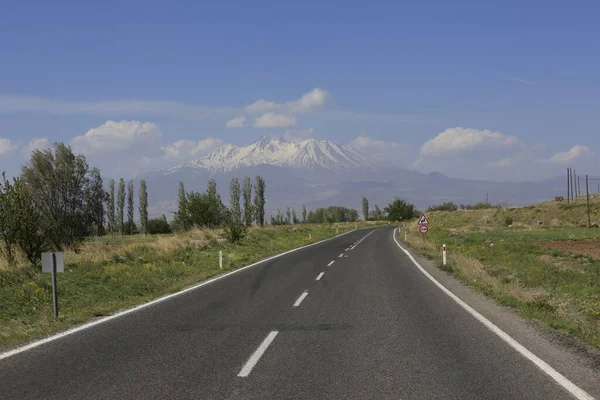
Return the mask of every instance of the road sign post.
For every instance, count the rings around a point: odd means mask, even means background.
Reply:
[[[46,253],[42,253],[42,272],[51,273],[52,292],[53,302],[53,310],[55,318],[58,318],[58,310],[57,279],[57,272],[64,272],[64,253],[60,252],[48,252]]]
[[[418,222],[419,230],[422,235],[422,239],[424,243],[425,240],[425,236],[428,232],[428,229],[429,221],[425,214],[423,212],[419,218]]]

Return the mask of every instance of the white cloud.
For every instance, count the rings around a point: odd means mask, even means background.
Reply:
[[[492,132],[489,130],[481,130],[459,127],[447,129],[434,138],[429,140],[421,147],[420,152],[421,157],[440,157],[480,150],[496,150],[499,148],[506,149],[523,144],[516,136],[508,136],[498,132]]]
[[[161,147],[161,149],[164,153],[163,158],[168,161],[177,161],[186,160],[195,157],[201,157],[206,155],[215,150],[223,144],[223,140],[212,138],[207,138],[197,142],[189,140],[179,140],[167,146]]]
[[[81,136],[75,137],[72,142],[74,149],[81,152],[105,152],[130,149],[134,147],[143,146],[159,141],[162,135],[160,129],[155,123],[135,121],[109,121],[95,128],[90,129],[85,135]]]
[[[50,147],[49,139],[45,138],[34,138],[32,139],[31,139],[28,145],[23,150],[26,154],[27,158],[34,150],[44,150]]]
[[[319,88],[316,88],[305,94],[296,100],[285,103],[277,103],[261,99],[245,107],[244,111],[247,113],[258,113],[270,111],[293,113],[299,113],[315,111],[323,109],[329,101],[330,97],[329,93],[324,90]]]
[[[226,122],[226,127],[231,128],[243,128],[245,125],[246,117],[242,116],[240,116],[232,119]]]
[[[9,139],[4,138],[0,138],[0,156],[5,156],[18,149],[19,145],[15,143],[14,143]]]
[[[257,128],[281,128],[288,127],[292,126],[296,124],[296,117],[290,116],[268,112],[256,118],[253,126]]]
[[[492,164],[493,166],[501,168],[513,166],[513,162],[512,158],[508,157],[506,158],[504,158]]]
[[[287,140],[291,142],[298,142],[309,139],[314,137],[315,133],[315,129],[313,128],[308,128],[310,129],[302,130],[293,130],[287,129],[283,136],[285,140]]]
[[[261,99],[245,107],[244,111],[248,113],[258,113],[273,110],[282,106],[273,102],[264,100],[265,99]]]
[[[504,74],[502,77],[508,80],[524,83],[532,85],[536,85],[537,84],[536,82],[520,78]]]
[[[581,145],[575,145],[569,150],[565,152],[561,152],[557,153],[550,158],[550,162],[559,165],[565,165],[573,162],[580,158],[588,157],[588,156],[592,155],[591,149],[589,147]]]
[[[347,144],[352,148],[374,159],[388,162],[396,164],[405,164],[407,159],[406,155],[410,150],[410,146],[404,144],[393,142],[388,142],[377,140],[367,136],[359,136]]]

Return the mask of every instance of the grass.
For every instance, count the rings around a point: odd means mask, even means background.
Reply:
[[[50,274],[43,274],[24,263],[17,268],[8,269],[5,265],[0,272],[0,346],[13,344],[61,330],[73,325],[148,301],[154,298],[174,292],[217,275],[260,260],[271,255],[334,236],[338,227],[341,234],[354,228],[356,224],[338,224],[334,225],[302,225],[286,227],[270,227],[263,229],[251,229],[242,245],[232,245],[225,242],[221,231],[197,230],[181,234],[147,237],[104,238],[94,239],[84,244],[78,252],[65,252],[65,272],[58,275],[58,289],[60,317],[57,321],[52,317],[52,306]],[[224,269],[218,269],[218,250],[224,251]],[[310,233],[313,240],[308,239]]]
[[[487,210],[431,213],[427,216],[431,222],[429,234],[424,244],[415,229],[409,229],[408,240],[410,245],[417,248],[440,268],[449,272],[463,282],[482,292],[502,304],[512,307],[527,318],[541,321],[548,326],[569,334],[600,349],[600,260],[584,254],[565,253],[552,247],[550,241],[579,241],[600,238],[600,230],[583,228],[587,223],[586,204],[545,203],[540,205],[501,210]],[[441,244],[446,244],[448,248],[448,263],[445,267],[441,265]],[[599,199],[594,199],[592,221],[598,220]],[[506,220],[508,214],[511,220],[509,225]]]

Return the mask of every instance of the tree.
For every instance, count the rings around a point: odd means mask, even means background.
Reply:
[[[175,213],[174,224],[177,229],[186,230],[190,228],[191,224],[189,214],[187,196],[185,190],[184,183],[180,181],[179,185],[178,196],[178,209]]]
[[[235,216],[231,210],[226,210],[224,214],[225,223],[224,228],[225,235],[228,241],[233,244],[239,244],[243,239],[246,235],[247,229],[238,216]]]
[[[171,233],[171,229],[165,215],[163,215],[159,218],[153,219],[148,220],[147,228],[150,234],[167,234]]]
[[[381,210],[378,205],[376,205],[374,206],[373,215],[373,220],[378,221],[384,220],[383,219],[383,214]]]
[[[213,178],[212,178],[208,181],[207,188],[207,192],[208,196],[212,198],[216,198],[219,195],[217,191],[217,184],[215,179]]]
[[[23,167],[22,175],[32,200],[42,216],[40,229],[43,230],[52,248],[59,251],[66,247],[75,246],[92,233],[94,215],[89,203],[90,183],[89,168],[84,155],[74,155],[70,147],[62,143],[54,143],[54,149],[40,150],[34,150],[28,163]]]
[[[230,188],[230,209],[231,213],[230,217],[235,221],[241,222],[242,218],[240,201],[241,195],[241,191],[239,179],[235,177],[231,179]]]
[[[141,180],[140,184],[139,203],[139,210],[141,226],[141,231],[146,235],[148,235],[148,200],[147,185],[145,180]]]
[[[109,188],[107,203],[108,225],[108,229],[111,233],[117,231],[117,224],[115,210],[115,183],[114,179],[110,179]]]
[[[134,220],[134,182],[132,181],[128,182],[127,200],[127,226],[130,236],[134,234],[135,227]]]
[[[397,221],[410,220],[419,216],[419,212],[416,210],[414,205],[401,198],[396,197],[394,201],[389,204],[384,210],[388,216],[388,220],[393,221]]]
[[[246,227],[250,227],[252,225],[254,214],[254,207],[252,203],[252,186],[250,177],[245,177],[243,184],[243,192],[244,214],[244,218]]]
[[[307,210],[305,206],[306,205],[303,205],[302,212],[302,223],[306,223],[307,221]]]
[[[119,182],[118,192],[117,205],[117,219],[118,231],[123,237],[125,226],[124,222],[125,204],[125,182],[122,177]]]
[[[92,218],[95,228],[95,232],[97,236],[103,236],[105,233],[104,225],[105,219],[105,212],[104,205],[107,196],[105,191],[102,177],[98,168],[92,168],[90,172],[90,183],[88,201],[92,214]]]
[[[187,216],[190,226],[213,228],[223,225],[223,223],[227,222],[225,213],[226,209],[219,197],[214,197],[207,193],[199,193],[191,192],[187,194]]]
[[[292,209],[292,222],[295,224],[299,224],[300,222],[297,217],[295,209]]]
[[[256,177],[255,192],[255,200],[254,200],[257,224],[263,227],[265,223],[265,186],[266,188],[265,182],[263,178],[259,176]]]
[[[32,265],[37,266],[41,260],[41,254],[46,245],[44,232],[41,227],[42,225],[42,217],[31,196],[28,188],[23,179],[19,178],[14,180],[13,184],[6,180],[4,173],[2,177],[3,182],[0,183],[0,234],[3,244],[0,248],[8,262],[9,266],[14,263],[14,254],[15,246],[21,249]]]
[[[367,221],[369,218],[369,203],[367,198],[365,197],[363,197],[362,202],[363,216],[365,221]]]
[[[288,207],[286,211],[286,222],[287,224],[291,224],[292,220],[291,209]]]

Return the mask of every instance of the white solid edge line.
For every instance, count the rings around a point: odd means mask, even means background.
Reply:
[[[594,398],[565,377],[540,358],[534,354],[489,320],[466,303],[440,283],[423,268],[407,250],[402,247],[396,238],[395,229],[393,235],[394,240],[398,246],[410,259],[424,275],[453,300],[491,331],[523,356],[529,360],[571,394],[579,400],[594,400]]]
[[[316,279],[318,281],[323,277],[324,273],[325,272],[321,272]]]
[[[264,259],[252,264],[240,268],[235,270],[215,277],[190,287],[181,290],[181,291],[160,297],[156,299],[105,317],[53,335],[33,342],[28,344],[0,354],[0,360],[4,359],[40,346],[53,341],[84,330],[103,323],[140,310],[162,302],[199,288],[230,276],[244,270],[274,259],[284,256],[291,253],[317,245],[340,237],[355,231],[354,229],[335,236],[330,238],[293,249]]]
[[[251,356],[246,363],[238,375],[238,377],[248,377],[252,370],[266,351],[277,335],[279,331],[271,331],[258,348]]]
[[[302,302],[308,295],[308,291],[304,291],[301,296],[297,299],[293,306],[294,307],[299,307]]]
[[[329,267],[335,263],[335,261],[331,261],[327,266]]]

